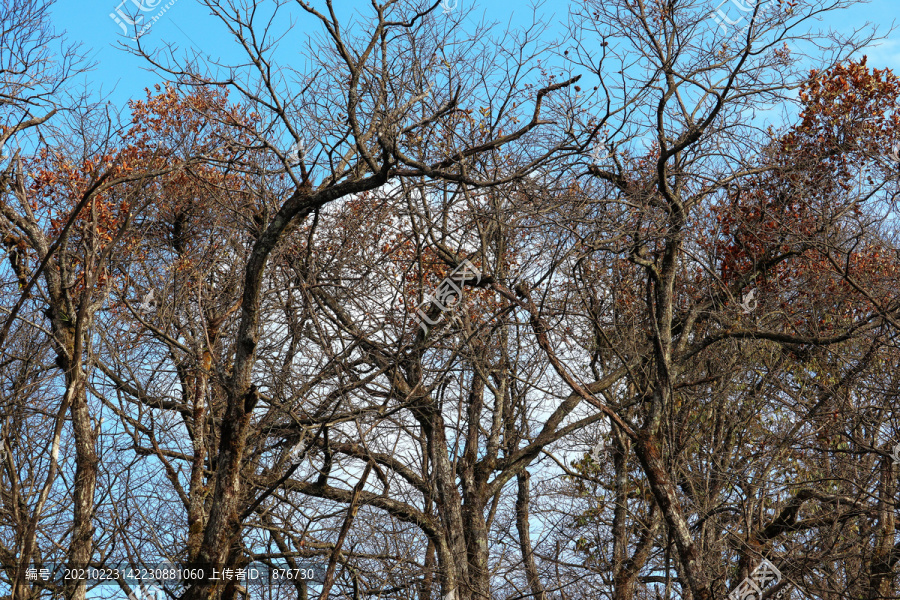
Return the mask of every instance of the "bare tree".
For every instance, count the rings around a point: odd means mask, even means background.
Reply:
[[[9,313],[2,333],[3,505],[0,555],[15,598],[55,595],[81,599],[95,582],[25,584],[25,567],[64,555],[69,565],[153,567],[164,560],[205,575],[162,583],[169,595],[186,599],[380,597],[432,600],[724,597],[752,578],[764,558],[780,572],[763,592],[834,598],[887,598],[897,587],[895,415],[898,305],[895,216],[896,165],[884,157],[897,140],[899,83],[893,75],[847,59],[873,36],[809,36],[808,20],[853,2],[737,3],[741,24],[699,2],[588,1],[573,8],[565,41],[553,42],[539,25],[502,33],[435,5],[403,1],[376,2],[348,21],[329,3],[224,3],[204,2],[247,56],[244,65],[219,65],[148,48],[145,35],[133,47],[169,81],[130,105],[130,124],[109,130],[89,107],[76,107],[80,125],[59,119],[36,152],[8,163],[0,209],[8,267],[2,271]],[[241,570],[264,563],[283,577],[268,587],[210,575]],[[799,112],[772,127],[753,112],[793,104]],[[313,582],[279,569],[317,566]],[[283,59],[301,34],[303,63]]]

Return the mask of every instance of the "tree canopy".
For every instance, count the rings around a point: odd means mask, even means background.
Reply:
[[[503,31],[473,22],[466,13],[408,0],[362,3],[353,21],[342,21],[331,2],[273,3],[271,20],[260,21],[257,3],[200,2],[230,31],[245,60],[229,66],[152,50],[142,34],[128,47],[158,72],[161,82],[118,112],[66,87],[88,67],[78,47],[58,47],[45,0],[2,0],[0,29],[0,599],[161,597],[189,600],[371,598],[467,600],[805,598],[870,600],[900,597],[897,475],[900,468],[900,247],[896,203],[900,188],[900,79],[863,55],[875,32],[815,33],[809,22],[854,0],[740,1],[741,23],[696,0],[581,0],[572,3],[561,34],[538,26]],[[283,63],[278,27],[292,9],[303,16],[303,65]],[[209,575],[258,567],[271,568],[266,583]],[[203,577],[163,578],[160,564]],[[127,569],[151,573],[141,584],[120,576]]]

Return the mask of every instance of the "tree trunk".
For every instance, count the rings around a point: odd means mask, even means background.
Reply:
[[[666,472],[659,448],[659,441],[642,430],[638,435],[635,451],[641,463],[658,505],[674,538],[681,566],[682,580],[687,582],[690,591],[697,600],[712,600],[712,595],[700,562],[699,555],[678,499],[675,488]]]
[[[516,522],[522,556],[527,580],[534,600],[547,600],[547,596],[539,578],[533,554],[533,549],[530,537],[530,475],[528,471],[524,471],[517,476],[518,491],[516,505]]]
[[[97,473],[99,459],[95,451],[95,438],[99,431],[95,432],[92,426],[86,395],[85,378],[81,368],[80,361],[76,360],[74,366],[66,373],[68,402],[72,420],[76,454],[76,464],[73,499],[73,532],[68,554],[69,567],[74,569],[87,568],[93,553],[93,531],[94,495],[96,487]],[[66,587],[66,600],[86,600],[86,580],[75,580]]]

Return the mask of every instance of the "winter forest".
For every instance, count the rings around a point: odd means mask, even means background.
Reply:
[[[868,49],[890,36],[891,15],[872,15],[888,28],[830,28],[857,0],[571,0],[547,23],[523,3],[516,24],[483,20],[477,4],[446,0],[193,0],[221,30],[233,63],[159,43],[147,29],[162,0],[125,1],[101,26],[126,31],[120,50],[141,59],[159,83],[119,107],[90,92],[90,57],[51,19],[51,0],[0,0],[0,600],[135,600],[874,600],[900,597],[900,81],[887,64],[875,64]]]

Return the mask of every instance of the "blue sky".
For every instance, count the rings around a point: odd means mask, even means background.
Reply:
[[[82,51],[98,66],[81,80],[91,91],[103,94],[116,105],[123,105],[129,98],[144,97],[143,89],[161,81],[160,76],[148,71],[148,63],[121,48],[124,42],[134,47],[134,43],[122,36],[122,31],[110,15],[120,6],[122,11],[133,16],[136,12],[134,2],[155,7],[145,13],[144,24],[173,0],[59,0],[52,12],[54,26],[58,32],[65,30],[67,41],[83,44]],[[205,56],[233,63],[241,62],[244,58],[230,33],[224,30],[218,19],[210,15],[209,9],[196,0],[176,0],[149,30],[145,40],[150,46],[159,48],[171,43],[177,47],[179,57],[186,51],[196,51]],[[467,20],[495,22],[500,26],[532,21],[531,3],[514,3],[507,0],[475,3],[470,0],[444,0],[454,11],[470,9]],[[356,12],[368,15],[372,9],[370,0],[336,1],[335,6],[342,19]],[[542,18],[556,22],[565,21],[566,5],[560,3],[555,5],[546,4],[539,9]],[[304,25],[313,25],[309,33],[317,33],[321,28],[309,20],[298,20],[292,31],[304,32],[297,36],[284,39],[283,47],[289,47],[296,40],[301,43],[305,39]],[[272,1],[260,0],[259,5],[262,10],[272,5]],[[294,16],[301,16],[297,7],[290,7]],[[313,1],[314,6],[324,6],[324,2]]]
[[[238,62],[241,57],[235,52],[237,48],[228,32],[223,31],[218,21],[209,15],[209,10],[196,0],[126,0],[122,5],[120,0],[59,0],[53,10],[53,23],[58,32],[64,31],[67,41],[81,43],[84,54],[97,63],[94,70],[82,76],[78,83],[85,86],[97,98],[102,96],[123,108],[128,99],[144,97],[143,89],[161,81],[161,77],[149,71],[145,61],[123,50],[120,46],[123,42],[133,43],[121,36],[121,29],[110,16],[119,5],[127,13],[136,13],[132,2],[141,2],[155,9],[146,12],[145,23],[172,2],[160,19],[153,24],[146,37],[148,43],[156,48],[171,43],[178,49],[178,54],[192,50],[214,59],[219,58],[227,62]],[[829,19],[815,26],[846,31],[864,26],[867,22],[877,25],[885,35],[894,21],[900,21],[900,0],[875,0],[870,3],[830,14]],[[532,20],[531,4],[506,0],[444,0],[456,10],[469,11],[468,18],[473,21],[482,19],[504,25],[508,23],[517,24]],[[866,50],[870,66],[891,68],[900,74],[900,33],[892,31],[880,45]],[[544,19],[558,23],[564,21],[569,4],[565,2],[548,2],[537,9]],[[370,0],[336,1],[337,10],[349,15],[358,10],[366,13],[370,8]],[[307,22],[298,21],[293,31],[302,31]],[[306,36],[287,37],[285,44],[289,44]],[[271,6],[271,2],[260,2],[260,7]],[[710,0],[710,8],[714,8],[714,0]]]

